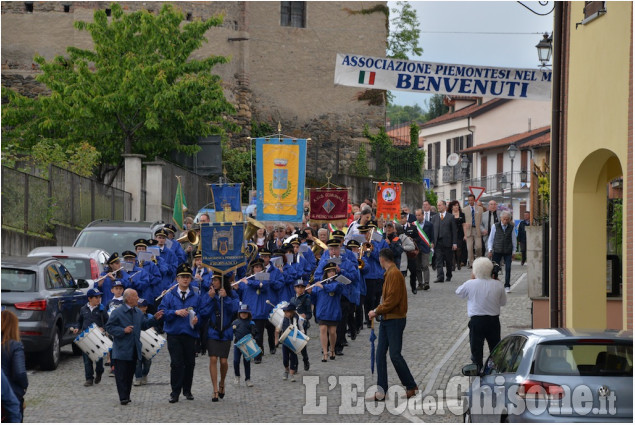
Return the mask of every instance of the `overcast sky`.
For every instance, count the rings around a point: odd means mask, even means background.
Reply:
[[[413,60],[455,64],[495,66],[513,68],[538,68],[538,58],[535,46],[543,36],[537,33],[552,32],[553,26],[553,12],[546,16],[538,16],[515,1],[466,2],[462,1],[409,1],[417,13],[421,31],[420,46],[424,49],[421,57],[409,57]],[[411,105],[418,104],[424,108],[424,100],[432,95],[393,91],[395,105]],[[554,3],[550,1],[547,7],[542,7],[536,2],[522,2],[539,13],[546,13],[552,9]],[[395,7],[396,2],[388,2],[389,8]],[[479,34],[484,32],[501,34]]]

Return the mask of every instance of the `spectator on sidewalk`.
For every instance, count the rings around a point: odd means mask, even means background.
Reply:
[[[511,268],[512,256],[516,249],[516,237],[513,223],[511,223],[511,213],[504,211],[500,215],[500,221],[492,225],[488,240],[488,255],[494,262],[500,264],[502,259],[505,263],[505,292],[511,292]]]
[[[480,257],[474,260],[472,271],[472,279],[467,281],[456,289],[456,294],[463,298],[467,298],[467,312],[469,319],[471,359],[481,369],[483,365],[483,349],[484,341],[487,340],[489,351],[492,351],[501,338],[500,322],[499,317],[501,307],[505,305],[507,300],[505,291],[499,281],[492,278],[493,263],[485,257]]]
[[[530,212],[525,210],[524,215],[524,219],[519,223],[517,241],[520,247],[521,255],[521,266],[525,265],[526,259],[527,242],[526,235],[526,227],[530,225]]]

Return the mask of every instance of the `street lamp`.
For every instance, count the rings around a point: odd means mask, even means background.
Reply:
[[[509,147],[507,151],[509,157],[511,161],[510,187],[511,190],[510,195],[510,204],[512,215],[512,220],[513,218],[513,179],[514,163],[514,159],[518,151],[518,149],[515,144],[512,143]]]
[[[461,159],[461,167],[463,175],[463,197],[465,201],[465,199],[467,195],[467,185],[468,170],[470,162],[468,158],[467,154],[462,154]]]
[[[552,53],[552,37],[547,33],[545,33],[540,41],[536,46],[538,53],[539,60],[541,63],[541,67],[551,66],[548,63],[550,60]]]
[[[503,204],[505,200],[504,193],[504,188],[508,183],[508,182],[504,173],[500,179],[501,193],[502,200]]]

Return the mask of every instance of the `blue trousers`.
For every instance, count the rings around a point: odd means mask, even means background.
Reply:
[[[87,354],[83,353],[83,358],[85,370],[85,379],[90,380],[94,379],[94,372],[100,375],[104,373],[103,358],[99,359],[96,363],[94,370],[93,369],[93,362]]]
[[[282,351],[283,355],[283,364],[285,368],[288,368],[293,371],[297,373],[298,367],[298,358],[297,354],[285,346],[283,345]]]
[[[142,356],[137,362],[135,372],[135,378],[139,379],[143,377],[148,375],[152,362],[151,360],[147,360],[146,358]]]
[[[234,344],[234,352],[233,363],[235,375],[236,377],[240,377],[240,360],[242,355],[242,351]],[[243,363],[245,371],[245,380],[250,380],[250,361],[243,357]]]
[[[501,259],[505,261],[505,280],[504,287],[510,287],[511,271],[512,254],[507,255],[499,253],[493,252],[492,259],[495,262],[499,264],[501,263]]]
[[[400,319],[392,319],[380,321],[378,341],[376,354],[377,376],[377,385],[386,393],[388,389],[387,364],[386,354],[389,350],[391,361],[403,386],[408,390],[415,389],[417,385],[410,371],[406,362],[401,353],[402,348],[403,334],[406,324],[406,318]]]

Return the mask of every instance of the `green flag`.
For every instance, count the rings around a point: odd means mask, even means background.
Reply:
[[[183,230],[183,224],[184,214],[187,210],[187,206],[185,200],[180,179],[177,175],[177,187],[174,204],[173,215],[173,220],[178,228],[179,230]]]

